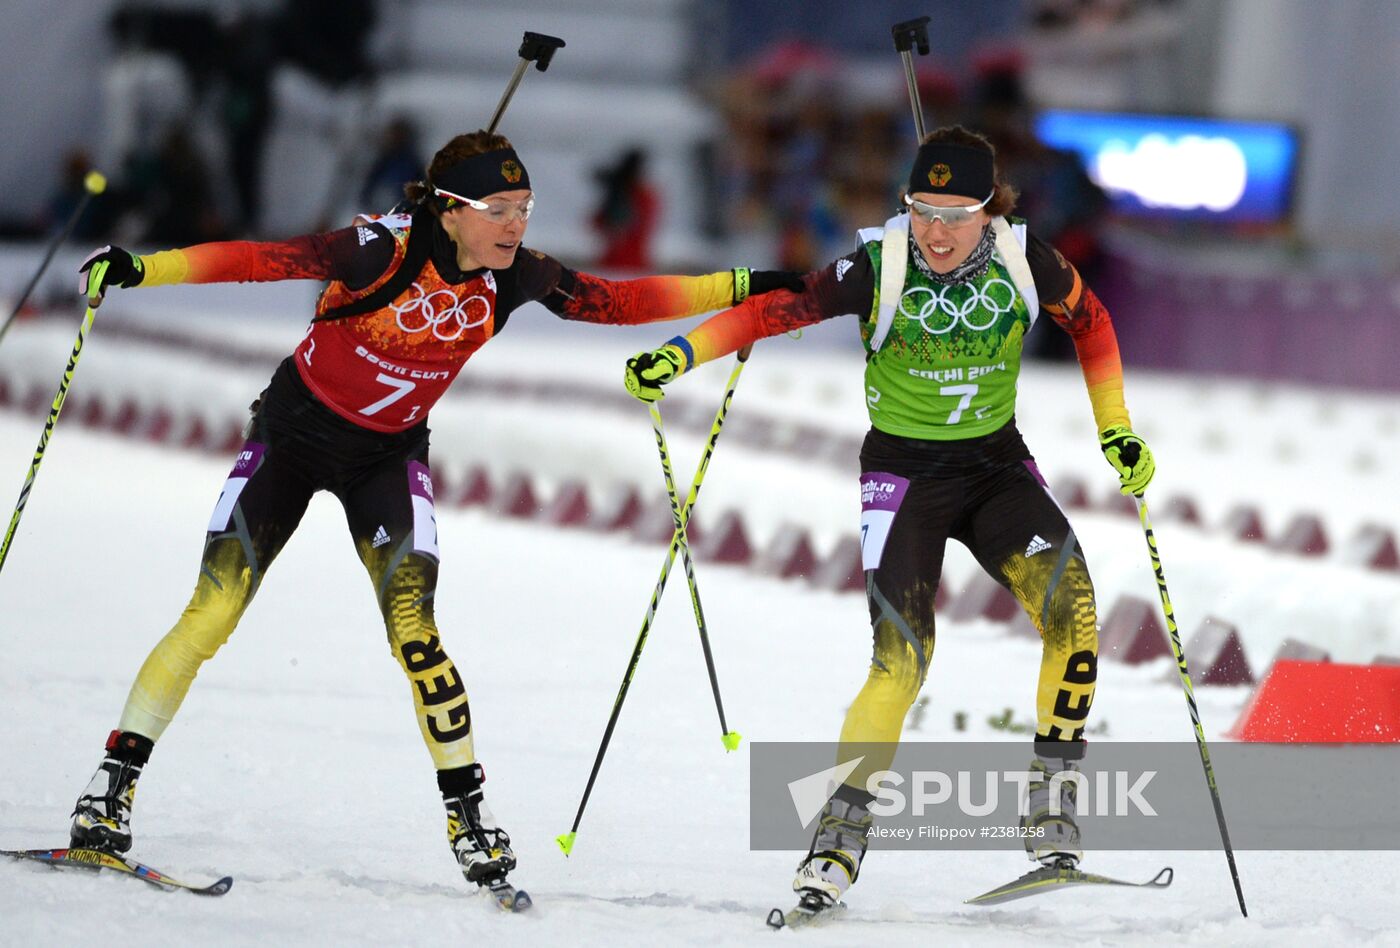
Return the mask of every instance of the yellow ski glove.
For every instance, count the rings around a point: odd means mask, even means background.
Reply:
[[[1144,441],[1129,428],[1124,426],[1113,426],[1099,433],[1101,449],[1119,476],[1122,494],[1141,496],[1155,475],[1155,463],[1152,453]]]
[[[664,397],[663,386],[676,378],[684,371],[686,359],[682,351],[674,345],[668,344],[657,350],[639,353],[627,361],[624,376],[625,387],[632,396],[644,402],[651,403]]]

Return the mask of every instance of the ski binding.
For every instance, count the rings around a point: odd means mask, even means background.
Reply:
[[[847,907],[846,903],[838,901],[834,902],[823,894],[810,890],[806,890],[801,893],[797,906],[785,913],[780,908],[773,908],[768,915],[766,922],[769,927],[776,930],[806,926],[826,921],[844,912]]]
[[[490,893],[498,907],[505,911],[516,913],[523,912],[531,908],[533,904],[531,897],[526,891],[518,889],[502,876],[493,880],[482,882],[481,887]]]

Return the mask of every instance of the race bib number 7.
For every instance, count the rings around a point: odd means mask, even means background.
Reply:
[[[207,532],[220,533],[227,530],[233,511],[241,493],[251,477],[260,465],[267,446],[260,443],[250,441],[245,443],[237,458],[214,509]]]
[[[433,486],[429,467],[418,461],[410,461],[407,466],[407,472],[413,517],[413,549],[436,560],[440,556],[439,552],[435,516]]]
[[[408,395],[416,388],[416,382],[400,378],[381,372],[376,377],[376,381],[388,387],[391,391],[386,396],[359,410],[361,414],[368,416],[374,415]]]
[[[862,513],[861,524],[861,545],[863,569],[871,570],[879,567],[893,521],[903,501],[909,485],[908,479],[885,472],[867,472],[861,476]]]

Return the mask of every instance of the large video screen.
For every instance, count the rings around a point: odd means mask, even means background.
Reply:
[[[1118,114],[1049,110],[1037,117],[1036,132],[1046,145],[1079,153],[1091,178],[1110,195],[1115,211],[1127,215],[1243,223],[1277,223],[1288,217],[1300,150],[1296,129],[1283,124],[1150,114]]]

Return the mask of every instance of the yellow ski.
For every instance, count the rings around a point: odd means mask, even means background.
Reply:
[[[1140,883],[1126,881],[1069,868],[1044,867],[1028,873],[1013,881],[966,900],[965,904],[984,905],[997,904],[1043,893],[1068,886],[1086,884],[1138,887],[1161,889],[1169,886],[1173,878],[1173,870],[1169,867],[1164,868],[1150,880]]]
[[[0,855],[23,860],[38,861],[55,867],[72,866],[96,871],[108,869],[128,875],[160,887],[188,891],[195,895],[221,896],[227,893],[233,884],[232,877],[225,877],[210,885],[200,886],[177,880],[140,863],[119,855],[95,849],[75,848],[62,848],[43,850],[0,850]]]

